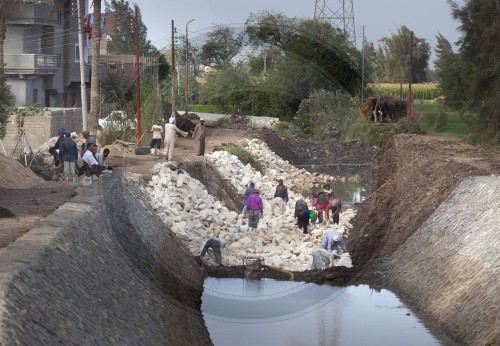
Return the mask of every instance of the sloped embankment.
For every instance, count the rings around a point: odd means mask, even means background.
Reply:
[[[175,344],[206,345],[211,344],[199,307],[203,280],[196,265],[183,246],[141,199],[141,193],[133,186],[124,184],[118,176],[104,178],[61,207],[26,234],[0,252],[0,345],[21,344],[27,345],[44,344],[103,344],[160,345]]]
[[[418,230],[412,234],[402,246],[392,255],[389,273],[390,284],[412,302],[423,313],[450,334],[470,345],[498,345],[500,341],[500,331],[494,329],[498,327],[497,317],[500,305],[500,232],[500,177],[468,177]]]
[[[476,345],[496,344],[500,342],[497,327],[498,308],[500,304],[499,275],[500,254],[499,250],[500,194],[499,161],[488,158],[488,154],[478,149],[461,144],[429,142],[419,136],[401,135],[393,138],[386,143],[378,155],[374,171],[376,184],[375,191],[361,206],[353,222],[354,227],[351,233],[351,256],[355,265],[368,270],[374,269],[383,274],[383,281],[413,305],[425,316],[458,341]]]

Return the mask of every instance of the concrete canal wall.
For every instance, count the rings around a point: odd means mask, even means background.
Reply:
[[[172,233],[142,201],[139,190],[117,176],[105,177],[61,207],[18,240],[0,251],[0,345],[83,344],[178,345],[207,345],[211,343],[199,309],[203,280],[192,258]]]

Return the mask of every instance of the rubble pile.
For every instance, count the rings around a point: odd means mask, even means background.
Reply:
[[[225,151],[217,151],[205,156],[228,182],[243,192],[249,182],[253,181],[261,193],[264,207],[264,214],[256,231],[249,231],[248,226],[243,224],[240,214],[229,210],[223,204],[208,193],[203,184],[178,168],[175,162],[160,163],[155,166],[154,175],[148,186],[144,188],[153,208],[166,224],[184,243],[193,255],[199,255],[201,248],[210,237],[215,236],[226,240],[228,244],[223,252],[223,265],[241,265],[244,257],[264,257],[266,264],[280,267],[286,270],[299,271],[309,269],[312,263],[311,251],[320,246],[322,235],[327,226],[318,224],[313,226],[309,235],[304,235],[296,225],[294,214],[295,202],[304,196],[299,193],[311,187],[315,181],[332,181],[333,177],[311,174],[304,170],[299,170],[277,156],[261,140],[248,140],[246,149],[266,164],[265,175],[257,171],[248,164],[244,165],[237,157]],[[289,198],[284,216],[276,209],[275,215],[271,215],[270,204],[279,178],[283,179],[288,188]],[[329,225],[342,234],[348,243],[348,231],[351,226],[349,221],[355,214],[355,210],[349,209],[340,214],[340,226]],[[335,265],[353,266],[347,253],[341,259],[336,261]]]

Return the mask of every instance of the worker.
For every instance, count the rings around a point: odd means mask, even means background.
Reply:
[[[215,261],[217,266],[221,265],[222,261],[222,251],[226,245],[226,241],[221,239],[219,239],[216,237],[211,237],[205,244],[201,252],[200,257],[204,257],[210,247],[212,249],[215,256]]]
[[[278,185],[276,188],[273,200],[271,202],[271,214],[274,215],[274,211],[277,206],[283,216],[285,214],[286,204],[289,201],[287,188],[283,183],[283,179],[279,179],[278,181]]]
[[[249,198],[247,202],[247,209],[249,213],[249,229],[256,230],[259,224],[260,218],[263,214],[263,204],[262,199],[259,195],[259,189],[255,188],[252,194]]]
[[[334,265],[334,260],[340,258],[340,255],[338,253],[338,245],[340,244],[344,252],[347,252],[347,247],[341,235],[331,229],[328,229],[324,232],[322,240],[321,247],[317,249],[312,252],[313,259],[312,270],[318,269],[322,270],[329,267]]]
[[[188,133],[181,130],[175,125],[170,123],[166,123],[168,124],[165,124],[165,137],[164,139],[165,143],[164,148],[165,146],[165,158],[170,162],[173,158],[173,152],[175,144],[176,138],[176,134],[179,133],[185,137],[189,134]]]
[[[192,135],[193,140],[194,139],[195,143],[195,147],[196,155],[199,156],[204,156],[205,152],[205,128],[204,119],[200,118],[199,122],[196,126]]]
[[[248,198],[251,196],[255,187],[255,183],[252,181],[250,181],[247,188],[245,190],[243,194],[243,206],[241,214],[242,221],[242,225],[245,225],[244,218],[246,213],[247,207]]]

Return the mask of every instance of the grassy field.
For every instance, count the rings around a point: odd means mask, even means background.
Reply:
[[[382,83],[378,84],[375,83],[367,85],[366,94],[375,96],[379,94],[387,96],[400,97],[404,99],[408,98],[408,90],[409,92],[408,84],[390,83]],[[413,100],[433,100],[443,95],[438,83],[420,83],[418,84],[412,84],[412,90]]]
[[[473,121],[473,115],[460,115],[458,112],[454,111],[443,105],[438,103],[428,103],[424,102],[422,103],[416,102],[413,106],[414,113],[422,123],[426,131],[448,133],[463,137],[469,134],[470,130],[467,124],[467,120]]]

